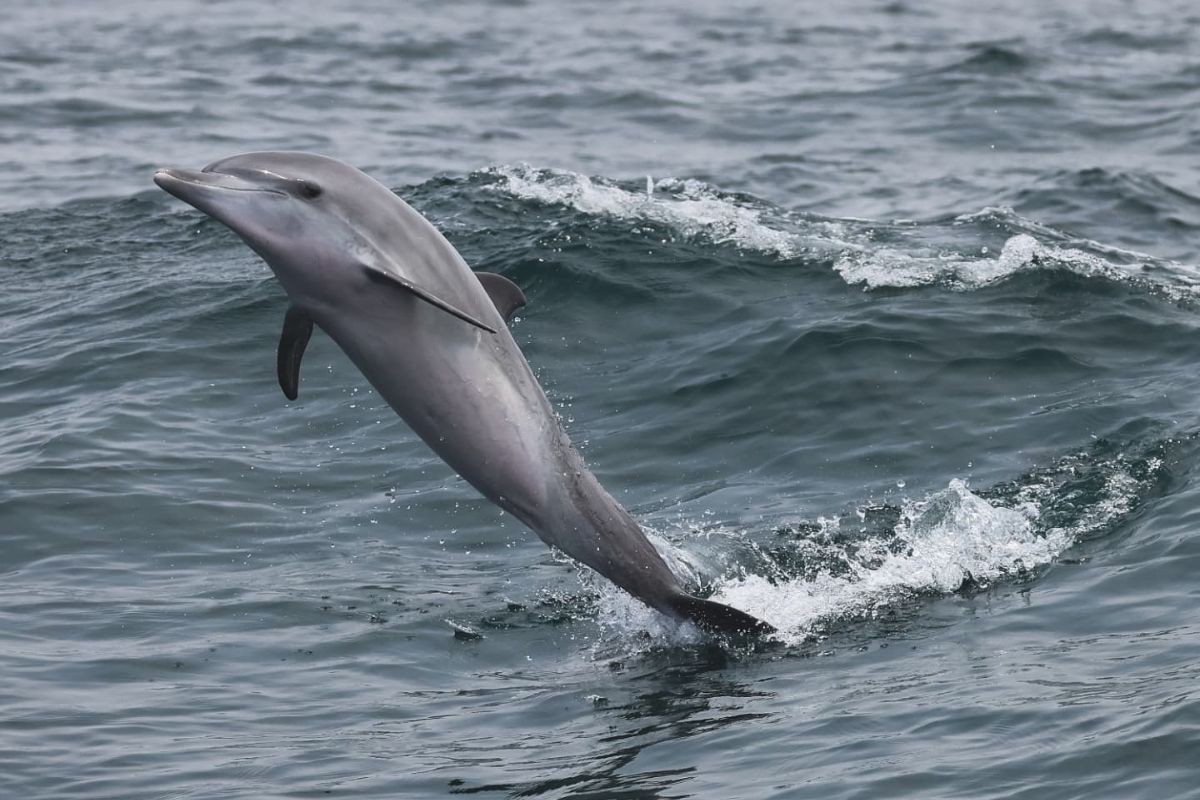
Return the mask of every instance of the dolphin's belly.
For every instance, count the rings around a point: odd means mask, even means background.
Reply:
[[[520,350],[505,327],[491,335],[417,300],[398,309],[393,299],[384,304],[361,303],[355,315],[339,314],[315,321],[332,336],[396,413],[453,469],[487,498],[531,528],[542,540],[592,568],[651,605],[670,612],[670,599],[681,592],[677,579],[628,513],[603,489],[575,451]]]
[[[336,320],[326,328],[383,398],[438,455],[479,491],[553,543],[555,523],[562,517],[562,473],[577,461],[567,437],[517,345],[506,329],[493,335],[468,327],[461,321],[418,303],[410,309],[411,314],[368,326],[343,324]]]

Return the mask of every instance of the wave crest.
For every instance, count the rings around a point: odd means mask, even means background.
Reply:
[[[722,192],[702,181],[676,178],[648,179],[645,189],[568,171],[521,166],[496,166],[476,175],[484,177],[486,187],[521,200],[568,208],[584,216],[633,223],[634,233],[649,233],[640,228],[667,229],[670,236],[722,246],[728,245],[783,261],[816,261],[828,264],[846,283],[866,289],[940,287],[964,292],[987,287],[1020,275],[1045,270],[1064,271],[1078,276],[1124,284],[1177,301],[1200,298],[1200,276],[1195,268],[1158,257],[1076,237],[1029,219],[1006,207],[988,207],[948,219],[917,221],[876,221],[852,218],[834,219],[789,211],[745,195]]]
[[[914,598],[978,591],[1000,582],[1026,579],[1061,557],[1070,548],[1108,532],[1163,489],[1174,439],[1123,448],[1102,440],[1089,450],[1068,454],[1052,464],[985,491],[972,491],[964,479],[951,479],[945,489],[897,506],[864,506],[845,516],[780,528],[772,542],[755,542],[747,531],[693,529],[679,547],[655,536],[654,543],[685,580],[715,588],[713,598],[766,620],[778,629],[777,638],[790,646],[822,638],[847,621],[875,618]],[[636,648],[697,642],[704,638],[689,625],[674,625],[618,589],[584,578],[598,597],[598,618],[610,636]],[[704,544],[716,534],[720,542]]]
[[[645,191],[633,191],[611,182],[567,171],[535,168],[528,165],[494,167],[486,173],[499,179],[495,187],[520,199],[570,207],[584,214],[666,226],[679,236],[704,239],[714,244],[727,244],[788,259],[795,257],[801,250],[795,234],[772,226],[763,218],[764,210],[743,199],[719,193],[701,181],[666,178],[656,181],[648,177]]]

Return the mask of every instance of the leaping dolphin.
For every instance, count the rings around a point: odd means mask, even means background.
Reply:
[[[706,631],[722,633],[768,633],[773,627],[735,608],[689,595],[628,512],[598,482],[575,450],[505,323],[526,300],[519,287],[499,275],[475,272],[432,224],[384,186],[356,168],[324,156],[291,152],[256,152],[221,159],[197,171],[164,168],[154,174],[156,185],[228,226],[267,262],[290,298],[277,353],[278,379],[287,398],[297,398],[300,363],[314,324],[331,336],[380,394],[437,454],[482,494],[535,531],[542,540],[587,565],[652,608],[678,620],[689,620]]]

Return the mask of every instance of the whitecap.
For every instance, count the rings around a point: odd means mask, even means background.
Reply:
[[[869,615],[892,602],[921,593],[948,593],[958,590],[966,581],[989,582],[1051,561],[1072,543],[1065,531],[1044,535],[1036,530],[1037,507],[1008,508],[994,505],[970,491],[964,481],[955,479],[945,489],[922,500],[906,504],[895,529],[896,540],[878,539],[859,543],[857,556],[849,561],[849,571],[840,574],[822,573],[811,579],[774,582],[755,574],[722,584],[715,598],[762,618],[779,628],[779,638],[792,644],[804,641],[818,625],[831,619]]]
[[[497,180],[490,186],[520,199],[568,207],[587,215],[666,227],[677,237],[707,241],[786,260],[804,257],[827,261],[845,282],[865,289],[939,287],[965,292],[991,286],[1019,274],[1044,269],[1063,270],[1084,277],[1127,283],[1175,300],[1195,298],[1200,290],[1200,275],[1194,267],[1086,239],[1078,239],[1020,215],[1008,207],[988,207],[944,221],[875,222],[858,218],[827,219],[794,213],[743,196],[724,193],[699,180],[674,178],[646,179],[645,188],[627,189],[613,182],[565,170],[537,168],[527,165],[493,167],[483,173]],[[973,244],[993,235],[991,228],[1010,232],[999,252],[993,255],[987,244]],[[946,245],[931,244],[929,240],[945,239]]]
[[[538,169],[528,165],[495,167],[488,171],[501,179],[496,188],[522,199],[570,207],[585,214],[666,226],[680,236],[703,238],[715,244],[726,244],[787,259],[800,253],[803,243],[796,234],[772,226],[763,220],[763,210],[743,201],[720,193],[701,181],[665,178],[655,181],[648,177],[645,191],[630,191],[609,182],[564,170]]]

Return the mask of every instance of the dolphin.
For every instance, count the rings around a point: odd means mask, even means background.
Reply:
[[[501,275],[475,272],[432,224],[390,190],[360,170],[329,157],[299,152],[252,152],[217,160],[199,171],[160,168],[153,177],[159,187],[229,227],[266,261],[290,299],[277,352],[277,374],[284,395],[296,400],[302,357],[315,325],[334,340],[393,409],[445,462],[483,495],[534,531],[543,541],[587,565],[647,605],[676,620],[688,620],[705,631],[723,634],[757,634],[773,632],[772,626],[734,608],[689,594],[628,512],[600,485],[572,444],[505,323],[526,301],[521,289]]]

